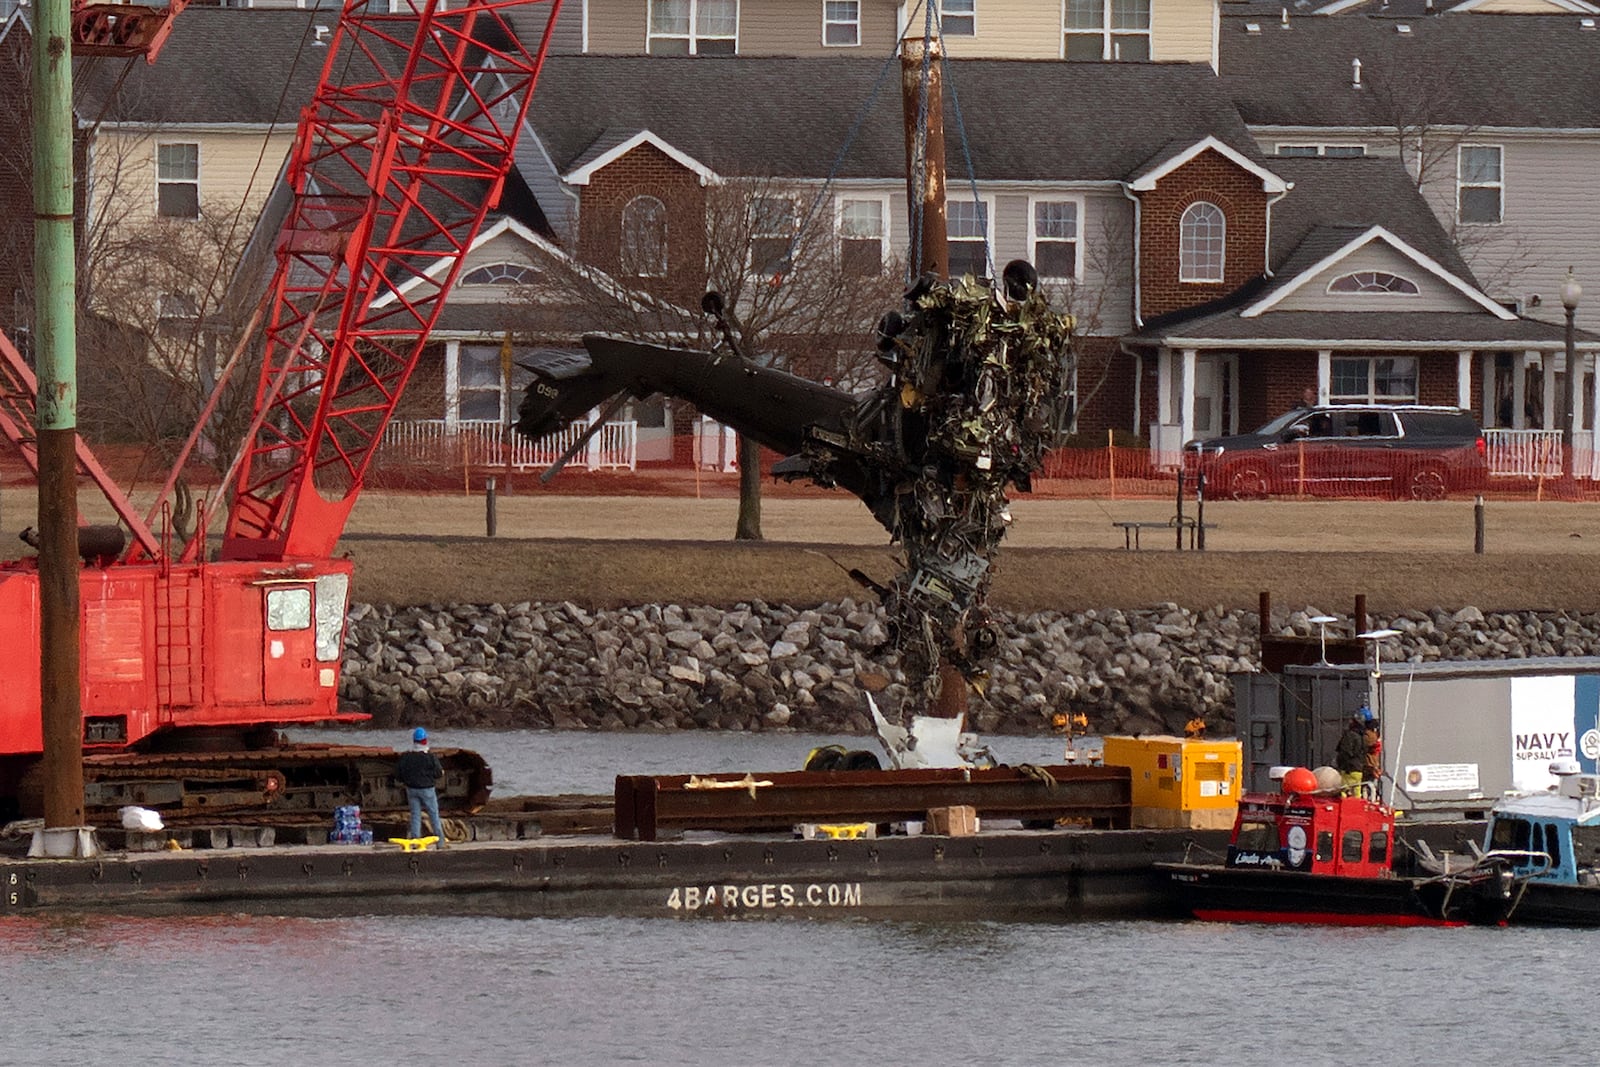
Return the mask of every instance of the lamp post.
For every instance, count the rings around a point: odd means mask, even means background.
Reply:
[[[1577,430],[1576,382],[1579,376],[1575,339],[1575,316],[1582,294],[1582,289],[1570,267],[1560,290],[1561,301],[1565,312],[1565,352],[1566,368],[1563,393],[1563,422],[1561,427],[1563,448],[1563,476],[1570,480],[1574,473],[1574,446]]]

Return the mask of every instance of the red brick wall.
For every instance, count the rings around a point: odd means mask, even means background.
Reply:
[[[1241,355],[1239,421],[1241,431],[1251,430],[1302,403],[1304,390],[1317,385],[1317,357],[1315,352],[1265,352]]]
[[[642,144],[594,174],[581,195],[579,250],[583,260],[661,297],[695,306],[706,285],[705,191],[698,177],[651,144]],[[644,279],[628,277],[620,274],[620,243],[622,211],[628,202],[640,195],[654,196],[665,205],[668,219],[668,261],[666,278]]]
[[[1458,401],[1457,381],[1458,377],[1457,356],[1456,352],[1419,353],[1418,364],[1418,402],[1424,404],[1455,406]]]
[[[1078,386],[1081,407],[1078,422],[1079,432],[1103,437],[1107,429],[1123,431],[1130,429],[1133,416],[1134,358],[1118,350],[1116,338],[1090,337],[1078,339],[1077,346],[1079,358]]]
[[[1142,316],[1148,318],[1194,306],[1226,295],[1262,272],[1265,258],[1267,197],[1259,179],[1211,149],[1161,179],[1154,190],[1141,194],[1140,255]],[[1197,201],[1207,201],[1222,209],[1226,222],[1224,281],[1214,284],[1180,283],[1179,242],[1180,223],[1184,210]]]

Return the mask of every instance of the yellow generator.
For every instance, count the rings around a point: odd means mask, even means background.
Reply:
[[[1188,740],[1170,736],[1126,737],[1104,737],[1104,764],[1130,767],[1132,783],[1132,822],[1135,827],[1227,829],[1234,823],[1241,780],[1242,744],[1237,740]]]

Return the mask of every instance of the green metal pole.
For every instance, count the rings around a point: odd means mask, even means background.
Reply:
[[[76,360],[72,62],[69,0],[35,0],[32,79],[37,398],[41,691],[43,739],[44,816],[46,831],[83,826],[84,798],[79,670],[79,568],[77,546],[76,464]]]

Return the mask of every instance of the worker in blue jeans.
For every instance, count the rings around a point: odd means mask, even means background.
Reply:
[[[396,768],[396,778],[406,788],[410,809],[409,838],[415,840],[421,836],[421,813],[426,809],[434,834],[438,840],[435,847],[442,847],[445,841],[445,833],[439,812],[436,782],[445,775],[440,760],[429,749],[429,739],[426,729],[419,727],[412,732],[413,747],[399,757]]]

